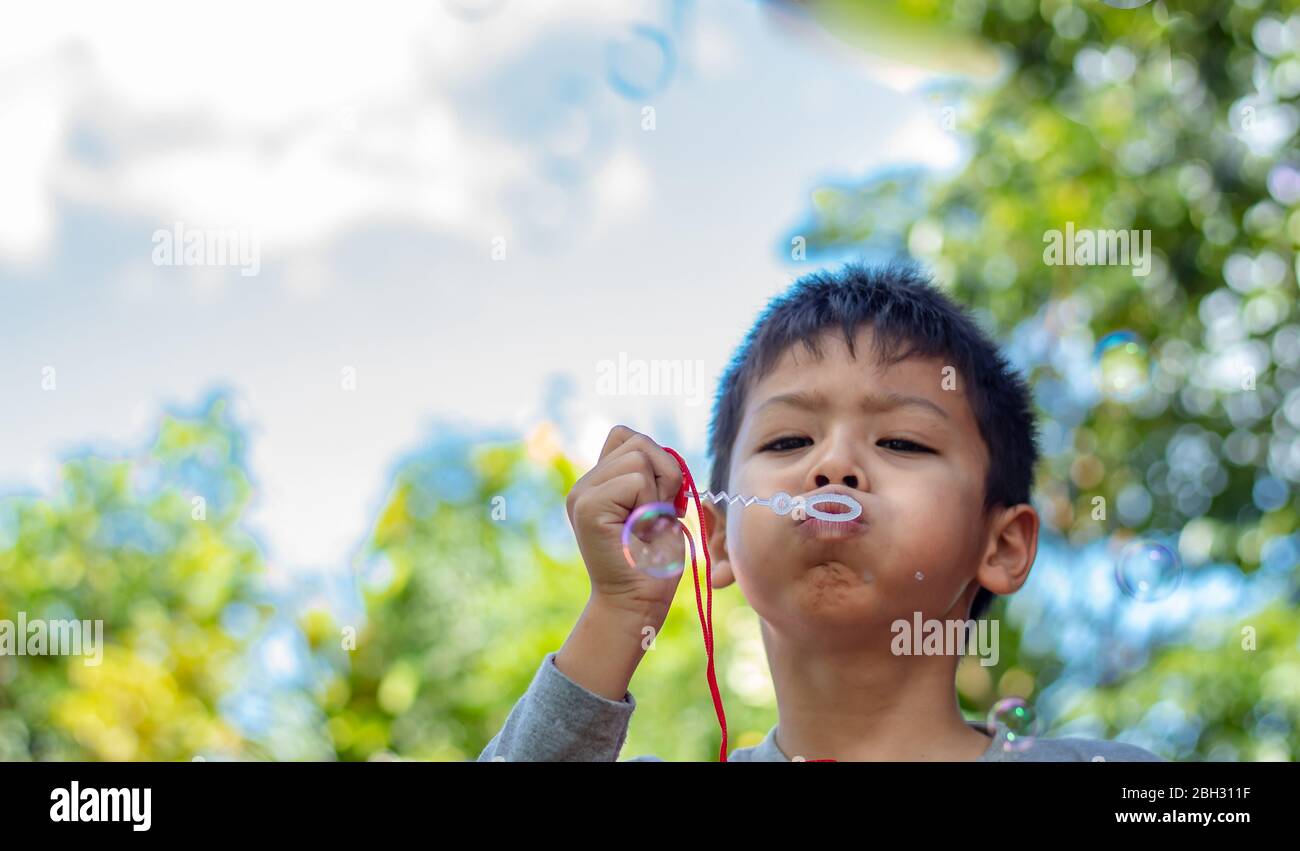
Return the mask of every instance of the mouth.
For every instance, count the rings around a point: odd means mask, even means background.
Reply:
[[[850,507],[838,502],[832,502],[828,501],[818,505],[818,510],[830,514],[847,514],[851,511]]]
[[[848,539],[863,534],[867,529],[867,525],[859,520],[844,522],[837,522],[810,517],[797,525],[796,530],[802,536],[822,540],[839,540]]]
[[[866,516],[861,503],[852,493],[843,488],[831,487],[803,495],[804,507],[794,515],[800,528],[818,524],[829,527],[866,527]],[[828,519],[834,515],[855,515],[851,517]]]
[[[869,525],[861,503],[852,493],[840,488],[828,488],[804,495],[805,507],[798,512],[796,530],[800,536],[810,540],[833,541],[850,539],[864,533]],[[811,506],[820,516],[815,516],[806,510]],[[832,501],[829,497],[844,501]],[[845,515],[844,519],[839,519],[838,515]]]

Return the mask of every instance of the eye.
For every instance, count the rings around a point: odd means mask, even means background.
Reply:
[[[899,451],[915,453],[928,453],[935,454],[933,450],[927,447],[905,439],[883,439],[877,444],[886,448],[895,449]]]
[[[802,441],[811,445],[811,440],[804,437],[787,436],[777,439],[762,447],[760,451],[785,451],[799,447],[787,445]]]

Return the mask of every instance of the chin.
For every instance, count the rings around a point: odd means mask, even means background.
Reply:
[[[798,608],[802,611],[828,617],[860,617],[869,611],[878,600],[878,594],[872,581],[864,576],[863,570],[835,560],[825,560],[804,565],[791,590]]]

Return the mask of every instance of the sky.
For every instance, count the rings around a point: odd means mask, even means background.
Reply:
[[[165,409],[194,407],[216,386],[231,388],[249,432],[256,495],[249,522],[266,544],[272,571],[341,567],[364,536],[387,491],[397,459],[427,442],[440,424],[528,433],[565,397],[567,450],[589,464],[616,422],[702,448],[714,385],[735,346],[765,302],[812,266],[789,260],[789,236],[808,216],[811,190],[899,164],[955,168],[962,149],[921,90],[928,74],[848,49],[809,23],[751,0],[641,2],[448,0],[354,4],[136,3],[129,16],[103,3],[50,2],[11,9],[0,43],[0,493],[50,489],[61,457],[86,449],[118,452],[145,444]],[[187,233],[231,232],[258,262],[253,265],[165,265],[157,250],[179,226]],[[676,359],[695,383],[663,396],[618,394],[620,362]]]

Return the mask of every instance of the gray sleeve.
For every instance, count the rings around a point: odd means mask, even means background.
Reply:
[[[512,709],[502,728],[486,746],[476,761],[539,762],[572,761],[617,762],[637,703],[629,690],[620,701],[611,700],[586,689],[561,672],[554,662],[557,650],[545,655],[529,687]],[[638,757],[632,761],[659,761],[652,757]]]
[[[1024,752],[1002,753],[994,752],[991,761],[1042,762],[1052,761],[1075,762],[1165,762],[1163,758],[1141,747],[1122,742],[1069,737],[1057,739],[1048,738],[1038,740]]]
[[[1167,762],[1164,758],[1146,749],[1136,745],[1115,741],[1094,742],[1095,747],[1085,748],[1081,758],[1086,758],[1091,761],[1134,762]]]

